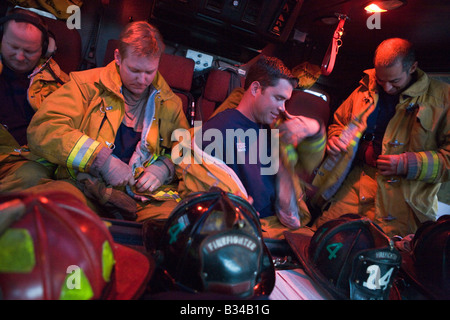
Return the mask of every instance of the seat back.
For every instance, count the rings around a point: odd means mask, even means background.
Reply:
[[[179,56],[163,53],[159,65],[159,71],[174,92],[176,94],[181,98],[184,111],[189,120],[192,103],[195,101],[190,91],[191,91],[195,64],[194,60],[181,56]]]
[[[197,106],[200,114],[196,114],[196,119],[204,122],[208,120],[219,105],[226,99],[233,89],[239,86],[243,88],[244,78],[226,70],[215,69],[211,69],[209,73],[201,95],[198,99]]]
[[[316,119],[322,122],[325,127],[328,125],[330,117],[330,109],[329,102],[317,96],[299,89],[293,89],[292,95],[290,99],[286,101],[285,105],[286,111],[292,115],[300,115]]]
[[[70,72],[79,70],[82,54],[82,43],[80,34],[77,29],[71,29],[67,28],[66,21],[61,20],[57,20],[42,16],[42,18],[48,26],[49,31],[55,36],[57,50],[53,58],[64,72],[68,74]]]

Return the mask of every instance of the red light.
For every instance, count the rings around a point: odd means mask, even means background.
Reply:
[[[364,8],[368,12],[374,13],[377,12],[386,12],[387,10],[382,9],[377,5],[373,3],[372,3]]]

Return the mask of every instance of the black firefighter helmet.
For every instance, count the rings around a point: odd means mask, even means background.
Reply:
[[[167,280],[165,286],[166,290],[173,290],[191,293],[208,293],[243,298],[251,298],[270,294],[275,284],[275,271],[270,254],[263,240],[259,218],[253,206],[241,197],[225,192],[219,189],[213,189],[207,192],[195,193],[184,199],[173,211],[164,226],[159,242],[156,246],[156,254],[159,266]]]
[[[380,227],[368,219],[355,215],[349,214],[326,222],[318,228],[314,235],[310,237],[300,234],[285,232],[285,237],[309,276],[335,299],[368,300],[379,300],[396,299],[396,290],[390,295],[394,280],[401,263],[401,254],[394,247],[394,242],[384,233]]]
[[[436,221],[427,221],[417,230],[411,242],[411,251],[402,251],[402,265],[401,269],[407,276],[415,287],[429,299],[446,300],[450,300],[450,215],[443,215]]]

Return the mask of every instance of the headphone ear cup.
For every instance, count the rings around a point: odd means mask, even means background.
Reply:
[[[48,42],[47,47],[47,49],[43,57],[47,59],[53,56],[55,53],[57,49],[56,42],[54,36],[49,32]]]

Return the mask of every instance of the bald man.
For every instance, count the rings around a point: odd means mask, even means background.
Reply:
[[[437,205],[437,196],[441,183],[448,181],[450,174],[450,142],[449,85],[430,78],[418,67],[412,44],[405,39],[394,38],[383,41],[378,47],[374,56],[374,69],[367,70],[359,86],[335,112],[333,122],[328,129],[327,156],[332,159],[348,151],[347,145],[338,137],[350,121],[367,109],[368,113],[362,119],[358,133],[359,141],[353,158],[348,157],[347,168],[351,168],[341,186],[324,207],[325,211],[315,222],[316,228],[331,219],[350,213],[357,214],[372,220],[382,227],[387,234],[404,236],[415,232],[423,222],[436,219]],[[358,142],[358,138],[352,140]]]

